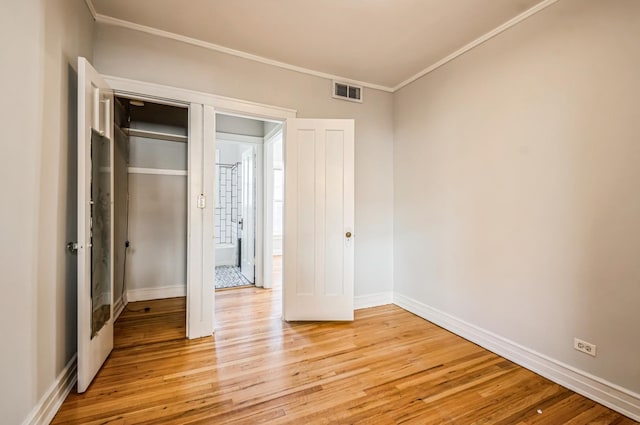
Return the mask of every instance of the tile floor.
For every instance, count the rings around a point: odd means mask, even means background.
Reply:
[[[253,285],[250,281],[245,278],[242,274],[239,267],[235,266],[216,266],[215,269],[215,288],[220,289],[244,286]]]

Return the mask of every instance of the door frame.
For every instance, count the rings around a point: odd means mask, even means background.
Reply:
[[[239,235],[241,241],[240,248],[240,273],[248,280],[252,283],[257,286],[257,275],[263,272],[257,268],[256,260],[258,256],[256,251],[259,246],[258,239],[257,228],[256,224],[261,220],[258,219],[257,196],[256,196],[258,181],[256,170],[256,146],[247,147],[245,146],[241,154],[242,174],[242,225]]]
[[[215,295],[214,286],[215,253],[214,246],[214,207],[215,167],[209,171],[202,165],[215,163],[215,113],[224,113],[249,118],[286,123],[287,118],[296,118],[297,110],[226,97],[207,93],[102,74],[103,79],[112,87],[114,94],[136,99],[169,104],[189,105],[188,188],[187,293],[186,314],[187,318],[186,335],[188,339],[210,336],[214,331],[214,299]],[[204,209],[198,207],[198,198],[202,195],[206,201]],[[257,258],[261,263],[263,258]]]
[[[264,136],[263,149],[263,166],[264,170],[263,177],[264,186],[263,197],[264,199],[263,204],[264,216],[263,221],[264,225],[263,230],[264,243],[263,260],[263,267],[265,271],[263,274],[263,288],[271,288],[273,283],[272,275],[273,263],[273,244],[274,188],[274,173],[273,160],[274,155],[273,150],[275,142],[278,136],[284,140],[284,125],[275,128],[269,133]]]

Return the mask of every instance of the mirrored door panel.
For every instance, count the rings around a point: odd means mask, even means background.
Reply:
[[[91,338],[95,336],[109,320],[111,315],[111,257],[110,252],[111,240],[111,183],[110,140],[93,130],[91,138],[91,202],[90,237],[91,272]]]

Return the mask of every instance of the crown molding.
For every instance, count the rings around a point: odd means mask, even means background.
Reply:
[[[102,24],[121,27],[173,40],[246,59],[292,71],[327,79],[336,80],[386,92],[393,93],[441,67],[449,62],[489,40],[537,13],[558,2],[560,0],[544,0],[501,25],[488,32],[395,86],[390,87],[363,81],[355,80],[282,62],[197,39],[147,26],[97,13],[91,0],[84,0],[95,20]]]
[[[447,63],[480,45],[530,17],[542,10],[558,2],[560,0],[544,0],[527,10],[501,25],[483,35],[442,59],[402,82],[394,87],[392,91],[395,92],[439,68]]]
[[[85,0],[85,3],[90,13],[94,20],[94,22],[97,18],[97,13],[95,8],[92,2],[92,0]]]
[[[331,80],[338,80],[353,84],[387,92],[394,91],[391,87],[350,79],[340,76],[313,70],[270,59],[260,56],[237,50],[174,33],[143,25],[103,15],[98,13],[96,16],[96,21],[102,24],[121,27],[189,44],[261,63],[274,66],[292,71],[310,75]]]

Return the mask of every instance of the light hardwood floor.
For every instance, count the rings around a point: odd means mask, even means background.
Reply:
[[[184,298],[132,303],[115,324],[115,349],[86,393],[69,395],[54,420],[54,424],[254,424],[258,423],[281,424],[409,424],[631,424],[635,422],[392,305],[359,310],[353,323],[283,323],[280,319],[280,292],[278,286],[272,290],[250,288],[216,291],[216,334],[212,337],[191,341],[185,340]]]

